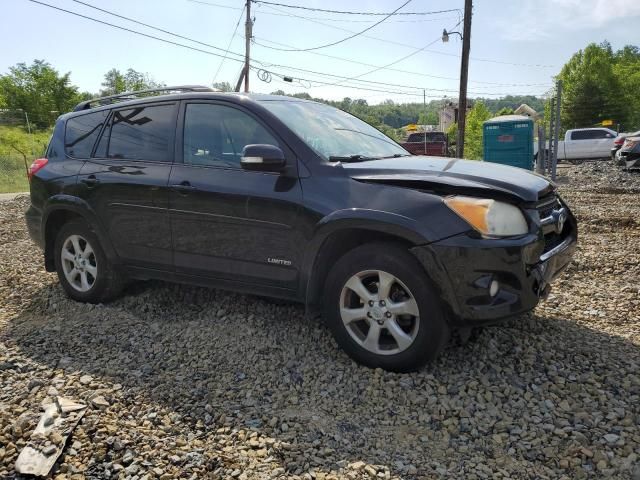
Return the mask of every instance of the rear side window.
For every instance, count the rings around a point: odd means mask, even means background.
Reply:
[[[584,140],[588,139],[587,132],[588,131],[575,131],[571,133],[571,140]]]
[[[175,124],[175,105],[142,106],[130,109],[115,111],[112,117],[108,147],[104,145],[105,141],[101,141],[98,151],[106,147],[108,158],[168,162],[172,161],[173,146],[172,141]],[[103,152],[97,152],[101,157]],[[109,134],[109,132],[105,132],[105,136]]]
[[[100,111],[74,117],[67,119],[65,135],[65,151],[68,156],[79,158],[88,158],[91,154],[94,145],[105,121],[109,111]]]
[[[613,138],[613,135],[609,132],[605,130],[584,130],[582,131],[576,131],[572,132],[571,137],[572,140],[587,140],[598,139]]]
[[[57,120],[54,129],[53,133],[49,142],[44,156],[50,160],[52,160],[59,158],[64,158],[64,144],[65,126],[65,122],[61,120]]]

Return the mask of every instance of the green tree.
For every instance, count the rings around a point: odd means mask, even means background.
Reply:
[[[515,110],[509,107],[503,107],[499,111],[498,110],[494,116],[513,115]]]
[[[620,94],[624,99],[625,104],[629,106],[629,114],[625,122],[621,122],[624,130],[629,131],[640,129],[640,95],[637,94],[640,92],[640,50],[637,46],[627,45],[615,53],[614,58],[614,72],[618,78],[622,86],[622,90]]]
[[[575,128],[595,126],[599,124],[604,120],[612,120],[616,123],[626,123],[630,120],[631,114],[630,106],[626,101],[622,84],[619,77],[614,70],[615,57],[610,45],[605,42],[599,45],[593,43],[588,45],[585,49],[578,52],[564,65],[558,77],[563,83],[563,92],[561,118],[563,128]]]
[[[439,122],[438,116],[436,111],[432,110],[426,112],[421,112],[418,116],[417,123],[420,125],[437,125]]]
[[[118,93],[122,93],[126,91],[126,87],[124,75],[120,73],[120,71],[114,68],[108,71],[104,76],[104,80],[102,83],[103,90],[100,91],[100,95],[104,96],[113,95]]]
[[[479,160],[483,158],[483,126],[484,122],[493,116],[482,101],[477,101],[467,115],[465,133],[465,137],[464,154],[467,159]]]
[[[0,95],[3,99],[5,108],[26,111],[31,123],[40,129],[51,125],[57,116],[72,109],[76,103],[82,99],[76,86],[71,85],[70,73],[61,75],[44,60],[34,60],[31,65],[20,63],[10,68],[8,74],[0,76]]]
[[[129,68],[124,74],[115,68],[110,70],[105,74],[102,84],[103,89],[99,92],[101,96],[107,96],[127,92],[143,90],[164,87],[163,83],[156,82],[148,73],[143,73]]]
[[[212,86],[213,88],[222,92],[233,92],[234,88],[229,82],[225,81],[223,82],[214,82]]]

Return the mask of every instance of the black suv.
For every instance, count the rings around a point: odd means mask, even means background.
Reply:
[[[31,169],[31,205],[25,217],[32,237],[43,249],[46,271],[56,270],[67,295],[82,302],[104,302],[117,295],[126,279],[159,279],[198,284],[303,302],[311,312],[321,311],[340,346],[356,360],[368,366],[400,371],[414,370],[439,354],[453,329],[466,329],[530,310],[549,292],[549,282],[569,263],[577,241],[577,222],[551,182],[525,170],[488,163],[433,157],[410,156],[402,147],[363,121],[328,105],[288,97],[213,92],[203,88],[169,88],[157,96],[122,95],[86,101],[58,119],[45,158],[36,160]]]

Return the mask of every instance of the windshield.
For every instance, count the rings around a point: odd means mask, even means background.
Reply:
[[[316,103],[284,100],[280,101],[268,100],[260,103],[275,115],[310,146],[314,151],[327,160],[334,160],[339,159],[344,161],[360,159],[379,158],[409,155],[409,153],[388,137],[373,127],[352,115],[330,106]]]

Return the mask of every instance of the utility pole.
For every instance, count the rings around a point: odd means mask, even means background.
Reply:
[[[545,167],[550,175],[551,172],[553,159],[554,138],[555,106],[555,97],[550,98],[549,119],[549,128],[548,145],[545,146]]]
[[[423,137],[424,141],[424,155],[427,155],[427,141],[426,124],[424,127]],[[426,91],[427,90],[423,89],[423,98],[424,118],[426,122]]]
[[[463,158],[464,154],[464,141],[466,121],[467,97],[468,70],[470,46],[471,29],[472,7],[472,0],[465,0],[464,18],[464,22],[462,38],[463,43],[462,50],[459,96],[458,107],[458,129],[456,150],[457,150],[456,158]]]
[[[552,164],[551,178],[554,182],[556,179],[557,168],[558,148],[559,139],[560,121],[561,106],[562,86],[562,81],[558,79],[557,84],[557,97],[555,107],[554,140],[554,154]]]
[[[250,47],[252,35],[252,29],[253,23],[251,19],[251,0],[246,0],[245,8],[246,12],[245,31],[245,62],[237,83],[235,89],[237,93],[239,90],[244,78],[244,92],[249,92],[250,56]]]

